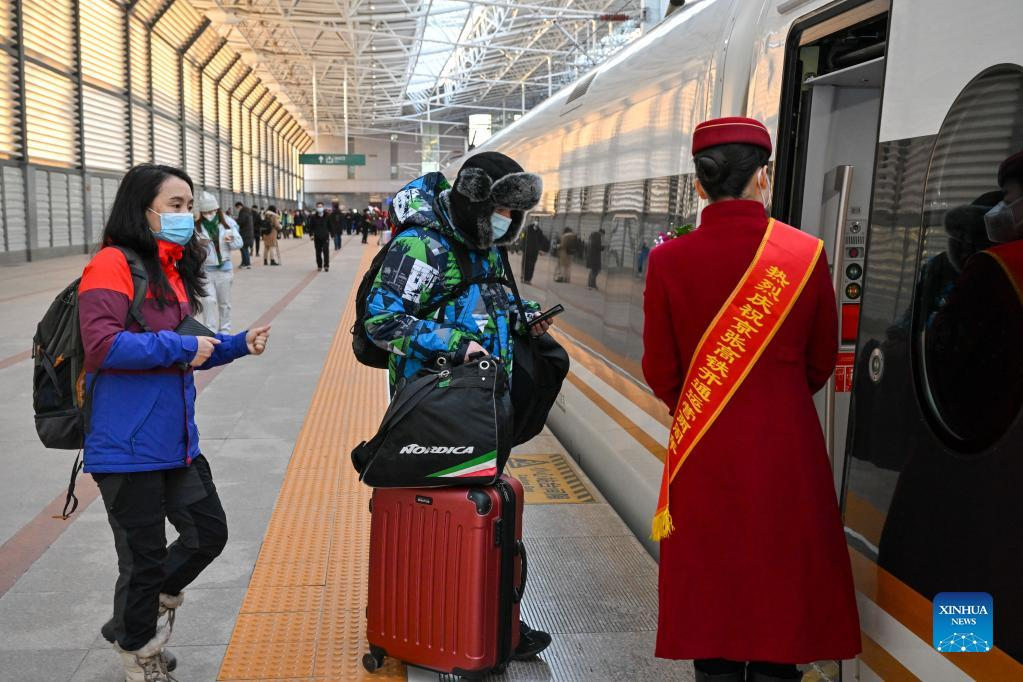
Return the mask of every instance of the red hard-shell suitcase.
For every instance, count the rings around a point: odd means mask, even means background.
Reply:
[[[362,661],[370,673],[381,666],[386,655],[423,668],[473,678],[504,669],[519,641],[519,604],[525,584],[527,565],[522,536],[523,489],[519,482],[506,474],[493,486],[373,490],[367,626],[370,651]]]

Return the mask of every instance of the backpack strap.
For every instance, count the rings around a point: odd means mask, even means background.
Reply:
[[[141,308],[145,300],[148,288],[148,275],[145,268],[137,254],[132,250],[125,247],[115,246],[125,257],[130,271],[133,283],[133,297],[127,322],[133,319],[147,332],[152,332],[143,316]]]

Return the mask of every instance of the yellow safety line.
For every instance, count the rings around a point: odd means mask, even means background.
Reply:
[[[387,406],[382,372],[358,364],[351,350],[349,330],[354,322],[355,288],[354,284],[295,446],[219,675],[220,680],[320,679],[341,680],[406,680],[404,666],[390,658],[383,670],[369,675],[360,661],[367,649],[365,616],[370,518],[368,506],[372,490],[361,484],[350,462],[351,448],[374,433]],[[376,249],[364,248],[358,272],[368,267]]]

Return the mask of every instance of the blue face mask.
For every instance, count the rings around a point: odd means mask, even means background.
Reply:
[[[159,213],[151,209],[147,209],[160,216],[161,231],[153,234],[157,239],[183,246],[192,239],[195,229],[194,219],[191,213]]]
[[[508,231],[512,223],[512,218],[504,216],[495,212],[491,217],[491,223],[494,241],[500,240]]]

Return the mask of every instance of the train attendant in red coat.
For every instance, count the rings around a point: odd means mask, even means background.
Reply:
[[[695,131],[692,145],[700,197],[709,201],[697,230],[657,246],[650,254],[646,288],[643,368],[646,381],[673,414],[661,492],[653,522],[653,538],[661,541],[657,657],[695,660],[697,682],[764,682],[801,678],[795,664],[818,660],[853,658],[860,650],[860,634],[850,566],[827,454],[812,395],[824,386],[835,366],[837,346],[836,303],[820,240],[768,218],[770,137],[764,125],[749,118],[725,118],[702,123]]]

